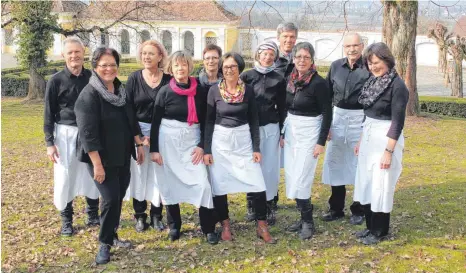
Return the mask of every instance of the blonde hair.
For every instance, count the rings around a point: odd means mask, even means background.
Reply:
[[[172,67],[173,63],[180,61],[185,62],[188,64],[188,71],[190,75],[193,70],[193,60],[190,53],[188,52],[179,50],[171,54],[168,59],[168,62],[165,68],[166,73],[173,75],[173,72]]]
[[[160,54],[162,55],[162,59],[160,61],[158,65],[159,68],[164,68],[167,62],[168,55],[166,50],[164,46],[159,42],[155,40],[147,40],[140,45],[138,54],[140,62],[142,59],[142,51],[145,46],[149,45],[155,47],[159,53]]]

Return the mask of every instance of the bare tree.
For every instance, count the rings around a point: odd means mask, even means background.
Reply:
[[[452,33],[448,33],[447,27],[440,23],[436,23],[435,27],[428,29],[428,37],[435,40],[438,47],[438,68],[444,75],[445,82],[445,86],[447,86],[449,82],[449,78],[447,58],[448,48],[448,41],[453,35]]]
[[[452,96],[455,96],[459,98],[463,98],[463,73],[462,62],[466,57],[466,37],[462,37],[456,36],[455,40],[448,40],[448,53],[453,57],[454,61],[453,79],[452,84]]]
[[[398,73],[404,81],[409,91],[409,99],[407,107],[407,114],[411,116],[419,114],[420,109],[416,81],[416,58],[415,45],[417,25],[418,5],[418,1],[383,1],[384,9],[382,34],[384,41],[391,50],[396,60],[396,69]]]

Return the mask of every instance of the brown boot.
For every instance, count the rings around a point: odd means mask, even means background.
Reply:
[[[223,221],[222,222],[222,228],[221,239],[224,241],[232,241],[232,237],[230,225],[230,221],[231,220],[227,219]]]
[[[258,220],[257,223],[257,227],[256,231],[258,238],[261,238],[267,244],[274,244],[277,242],[271,236],[268,230],[267,221],[265,220]]]

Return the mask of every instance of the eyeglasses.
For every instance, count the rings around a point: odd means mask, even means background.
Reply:
[[[118,65],[116,64],[106,64],[102,65],[96,65],[99,67],[103,69],[107,69],[108,68],[114,69],[118,67]]]
[[[217,57],[211,56],[213,57],[208,57],[204,58],[204,60],[209,61],[214,61],[219,59],[219,57]]]
[[[308,61],[312,59],[310,56],[294,56],[295,59],[300,61],[301,60]]]
[[[223,66],[223,70],[225,71],[229,70],[233,71],[237,69],[238,67],[238,65],[232,65],[230,66]]]
[[[344,48],[358,47],[363,43],[359,43],[359,44],[343,45]]]

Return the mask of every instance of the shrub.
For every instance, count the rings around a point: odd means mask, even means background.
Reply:
[[[29,77],[28,75],[24,75],[22,74],[21,76],[13,75],[5,75],[1,77],[1,95],[3,96],[26,97],[28,92]]]
[[[442,115],[455,117],[466,118],[466,99],[454,98],[429,97],[428,97],[420,97],[420,105],[421,111],[425,112],[438,114]]]

